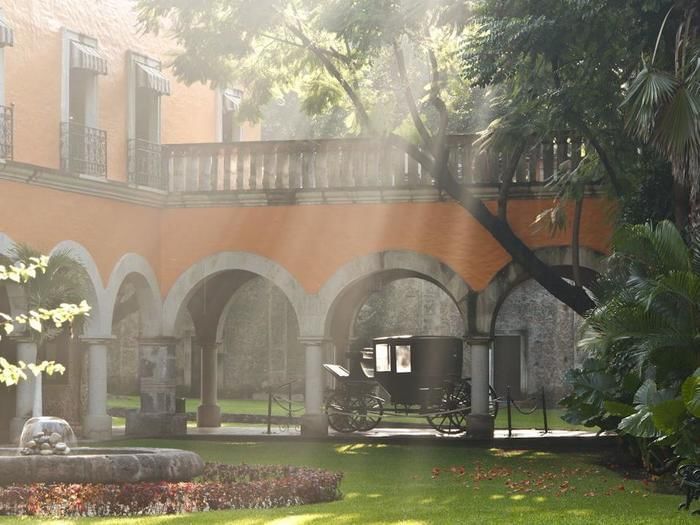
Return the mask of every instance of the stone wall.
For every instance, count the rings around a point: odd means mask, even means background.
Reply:
[[[282,292],[268,280],[261,278],[254,278],[243,285],[235,293],[224,331],[223,344],[221,348],[223,355],[221,397],[249,397],[254,394],[263,393],[265,384],[275,385],[294,380],[298,382],[297,391],[303,391],[304,368],[304,355],[302,346],[298,342],[298,323],[291,305]]]
[[[109,348],[108,353],[108,390],[109,394],[128,395],[135,395],[139,393],[138,365],[139,361],[138,350],[138,342],[141,321],[139,311],[134,311],[113,325],[113,333],[116,338]]]
[[[353,329],[353,350],[371,346],[373,338],[384,336],[401,335],[440,335],[462,337],[465,331],[463,320],[455,303],[443,290],[433,283],[417,278],[407,278],[391,282],[370,295],[357,314]],[[462,375],[468,375],[470,369],[468,352],[465,351]]]
[[[505,300],[498,314],[495,327],[496,335],[522,334],[525,361],[521,361],[521,367],[525,367],[526,393],[531,394],[539,391],[544,386],[549,398],[555,400],[563,397],[565,390],[563,379],[566,371],[575,366],[580,366],[583,357],[576,347],[577,334],[582,320],[577,314],[554,298],[533,280],[528,280],[515,288]]]

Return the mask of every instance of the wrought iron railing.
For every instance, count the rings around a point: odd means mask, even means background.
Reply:
[[[168,190],[168,178],[163,176],[162,163],[162,145],[141,139],[131,139],[128,144],[128,179],[130,183],[143,186],[164,190]]]
[[[0,105],[0,159],[8,160],[12,160],[13,156],[13,107]]]
[[[107,177],[107,136],[106,131],[90,127],[74,122],[63,122],[61,126],[61,168],[63,172],[101,177]]]
[[[163,169],[172,191],[222,191],[373,188],[435,186],[434,179],[415,159],[389,141],[374,139],[357,138],[353,139],[336,139],[163,145]],[[505,156],[497,152],[482,152],[475,143],[477,135],[454,135],[448,137],[450,172],[461,184],[497,184],[504,176]],[[580,138],[562,134],[549,140],[530,145],[521,159],[513,175],[514,184],[530,184],[543,182],[557,171],[559,165],[568,159],[579,160],[586,146]]]

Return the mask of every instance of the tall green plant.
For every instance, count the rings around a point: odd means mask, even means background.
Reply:
[[[0,312],[0,337],[13,333],[17,326],[27,325],[32,336],[39,345],[58,334],[64,328],[65,324],[89,315],[90,307],[84,299],[86,284],[83,267],[65,251],[56,254],[50,258],[25,245],[17,244],[12,248],[9,259],[15,262],[0,265],[0,281],[10,281],[26,287],[27,304],[25,312],[12,315]],[[9,386],[27,378],[26,370],[37,376],[42,373],[64,373],[65,367],[52,361],[44,361],[40,363],[10,363],[4,357],[0,357],[0,383]]]
[[[603,428],[616,430],[637,439],[646,464],[651,467],[654,457],[665,458],[662,449],[673,450],[678,458],[700,459],[700,429],[697,413],[697,377],[700,364],[700,247],[689,249],[676,227],[670,222],[664,220],[655,227],[649,224],[623,227],[614,236],[614,252],[608,261],[608,269],[596,287],[596,307],[587,318],[580,346],[595,359],[596,366],[587,365],[584,369],[571,372],[569,379],[575,391],[563,401],[568,409],[567,419],[587,424],[603,424]]]

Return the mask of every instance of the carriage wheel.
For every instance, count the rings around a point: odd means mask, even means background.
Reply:
[[[350,396],[336,392],[334,392],[329,397],[326,403],[326,413],[328,417],[328,424],[334,431],[345,433],[353,432],[355,428],[352,423],[351,416],[344,414],[350,412]]]
[[[445,412],[432,417],[426,417],[429,424],[438,431],[445,434],[458,434],[467,431],[467,417],[471,411],[471,404],[470,387],[468,382],[461,381],[450,389],[444,392],[438,409]]]
[[[352,416],[350,416],[350,423],[356,431],[369,431],[376,427],[382,418],[383,412],[383,403],[381,399],[373,395],[368,394],[360,395],[350,395],[350,412],[352,412]]]

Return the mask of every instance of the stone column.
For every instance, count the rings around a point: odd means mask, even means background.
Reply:
[[[30,371],[25,371],[27,376],[27,380],[21,380],[16,387],[16,403],[15,416],[10,423],[10,438],[13,443],[18,443],[24,423],[32,416],[33,411],[35,388],[35,377]],[[27,363],[35,363],[37,358],[37,348],[36,343],[29,338],[25,337],[19,338],[15,338],[17,349],[17,360]]]
[[[217,347],[216,343],[207,342],[201,344],[201,379],[200,384],[201,398],[201,403],[197,411],[197,427],[221,427],[221,414],[217,394],[218,385],[217,376]]]
[[[492,417],[489,413],[489,378],[490,374],[489,361],[490,338],[485,336],[467,336],[467,342],[471,351],[471,382],[472,410],[468,420],[469,436],[473,439],[492,439],[494,434],[494,422]]]
[[[112,418],[107,413],[107,380],[108,376],[107,355],[109,345],[115,338],[109,335],[108,337],[81,337],[82,342],[86,345],[86,354],[88,361],[87,394],[87,412],[83,420],[83,434],[85,438],[92,440],[100,440],[109,439],[112,434]]]
[[[176,386],[176,365],[175,342],[173,338],[165,337],[158,338],[144,338],[139,341],[139,372],[140,394],[140,410],[129,412],[126,419],[126,434],[130,436],[151,437],[181,435],[186,434],[186,414],[176,414],[175,410]]]
[[[322,364],[324,338],[300,338],[300,342],[305,348],[305,413],[302,419],[301,431],[303,435],[314,436],[326,436],[328,432],[327,417],[323,409],[324,386]]]

